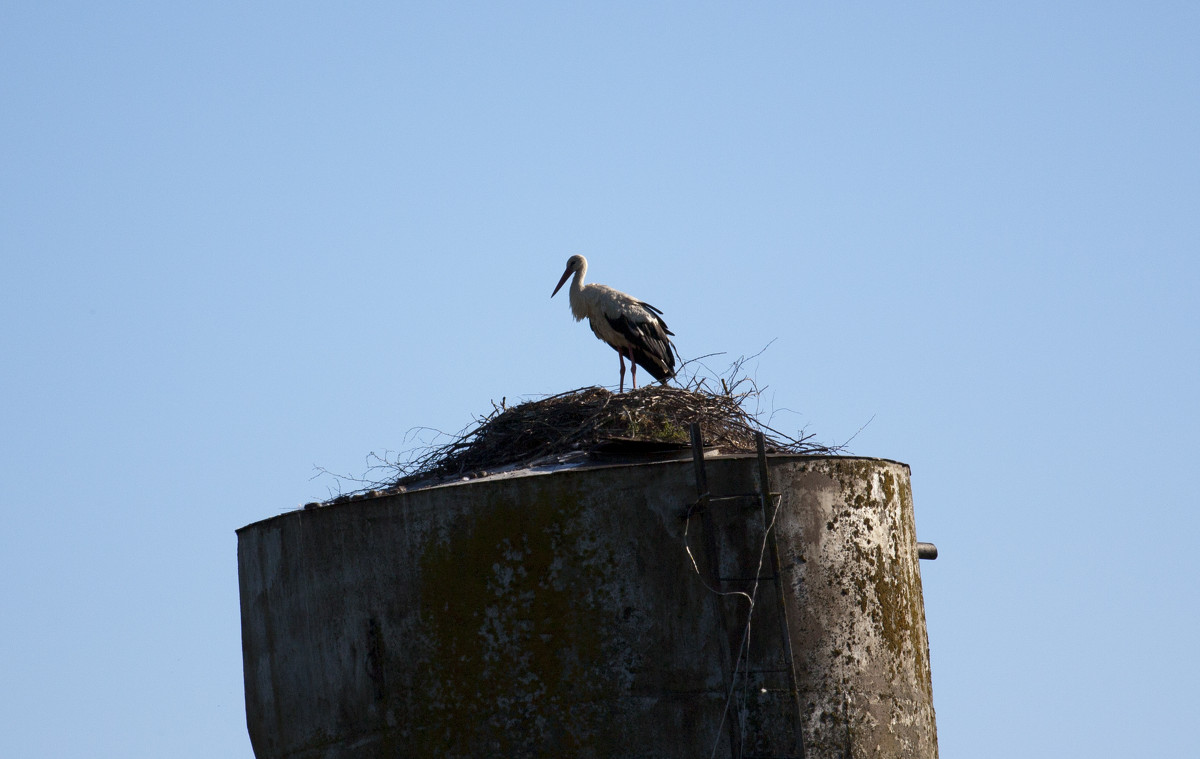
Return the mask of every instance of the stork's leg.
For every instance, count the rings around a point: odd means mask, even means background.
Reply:
[[[620,384],[619,393],[623,391],[623,385],[625,373],[624,354],[622,350],[618,349],[618,353],[620,365]]]
[[[636,369],[637,365],[632,356],[632,352],[630,352],[630,361],[631,375],[632,389],[636,390],[637,387],[636,382]]]

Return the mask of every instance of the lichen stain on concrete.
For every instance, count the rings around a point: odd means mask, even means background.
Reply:
[[[415,755],[468,756],[484,750],[491,755],[536,757],[545,745],[580,753],[589,743],[603,715],[592,703],[611,689],[612,669],[601,666],[608,658],[604,649],[611,617],[603,611],[604,577],[614,564],[614,556],[580,526],[577,511],[566,499],[557,503],[519,503],[499,501],[477,510],[466,525],[446,541],[428,545],[421,559],[420,615],[426,624],[428,658],[418,679],[428,688],[421,703],[426,713],[414,720]],[[489,735],[489,745],[479,745],[475,736]]]

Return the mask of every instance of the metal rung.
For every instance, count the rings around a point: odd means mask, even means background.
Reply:
[[[761,493],[754,492],[754,493],[733,494],[718,496],[708,495],[708,500],[712,502],[721,501],[753,499],[757,501],[763,497]],[[771,497],[779,497],[780,493],[770,492],[767,495]]]
[[[770,674],[787,673],[791,671],[786,668],[773,668],[769,669],[753,669],[748,671],[740,669],[735,672],[734,674],[744,676],[751,675]]]
[[[774,581],[778,580],[778,575],[766,575],[768,576],[752,577],[723,577],[717,578],[723,582],[727,582]]]

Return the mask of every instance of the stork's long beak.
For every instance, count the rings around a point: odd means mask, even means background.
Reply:
[[[570,268],[568,267],[560,279],[553,292],[551,298],[560,290],[563,285],[568,279],[572,272]]]

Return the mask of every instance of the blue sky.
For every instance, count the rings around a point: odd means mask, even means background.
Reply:
[[[856,434],[852,451],[911,464],[919,537],[939,544],[941,559],[922,564],[940,743],[943,757],[1180,756],[1194,750],[1200,611],[1196,472],[1200,366],[1200,6],[1191,3],[801,4],[356,3],[336,10],[312,4],[35,3],[0,7],[0,393],[0,608],[4,608],[0,755],[18,757],[251,757],[244,723],[234,529],[337,491],[314,467],[361,475],[369,453],[402,450],[413,426],[456,431],[501,398],[517,400],[618,379],[615,356],[549,294],[571,253],[588,255],[591,277],[662,307],[684,358],[725,351],[711,365],[772,346],[751,364],[776,425],[838,443]]]

